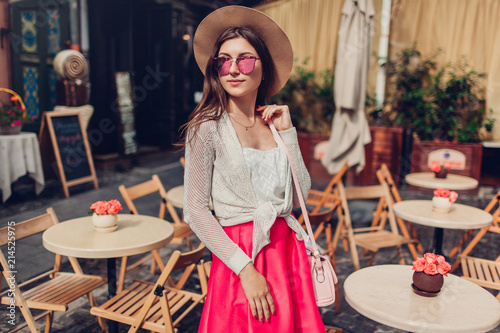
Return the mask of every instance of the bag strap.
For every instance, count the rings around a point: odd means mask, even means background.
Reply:
[[[317,246],[309,219],[303,195],[300,186],[294,165],[293,164],[292,158],[281,137],[278,133],[274,125],[271,120],[268,120],[268,124],[272,132],[274,137],[278,144],[285,152],[287,156],[292,173],[293,180],[295,184],[296,191],[298,196],[302,212],[306,226],[309,237],[312,245],[313,255],[316,259],[316,260],[320,260],[319,257],[321,254]]]

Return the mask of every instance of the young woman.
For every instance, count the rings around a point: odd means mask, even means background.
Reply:
[[[277,145],[267,124],[269,119],[274,123],[293,158],[303,192],[306,197],[310,187],[310,178],[300,154],[296,132],[292,124],[288,107],[284,105],[266,105],[264,100],[280,90],[286,82],[292,69],[293,53],[288,38],[276,23],[261,12],[241,6],[227,6],[213,12],[201,22],[194,37],[194,51],[197,62],[205,77],[203,99],[191,115],[185,127],[185,177],[184,218],[199,238],[213,253],[209,290],[199,328],[199,332],[326,332],[315,301],[304,241],[308,236],[291,213],[293,205],[299,206],[286,155]],[[211,198],[215,217],[208,206]]]

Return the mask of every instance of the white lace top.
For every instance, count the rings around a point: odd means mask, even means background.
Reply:
[[[242,148],[228,115],[225,111],[219,121],[207,121],[201,124],[196,132],[189,131],[185,154],[184,197],[184,219],[208,249],[237,274],[251,261],[253,261],[262,248],[269,243],[270,230],[277,216],[284,218],[289,226],[301,240],[308,236],[295,218],[291,215],[292,205],[299,206],[299,202],[292,183],[290,168],[286,167],[280,175],[285,181],[284,191],[278,190],[279,195],[267,200],[257,192],[253,183],[250,168],[246,162]],[[311,184],[310,177],[301,156],[295,127],[279,133],[291,155],[299,180],[303,195],[307,197]],[[250,221],[254,222],[252,258],[250,258],[227,236],[222,227],[245,223]],[[217,220],[211,212],[209,205],[210,197]],[[280,155],[285,155],[279,147]]]
[[[286,169],[288,165],[286,154],[277,147],[268,151],[263,151],[251,148],[243,148],[243,153],[246,163],[259,204],[263,204],[268,200],[278,205],[283,204],[285,195],[286,181]]]

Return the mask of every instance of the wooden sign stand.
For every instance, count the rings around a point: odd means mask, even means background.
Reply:
[[[69,187],[92,181],[96,190],[98,187],[98,183],[86,130],[83,126],[79,112],[43,112],[42,121],[39,136],[39,141],[41,148],[44,167],[44,172],[48,175],[55,170],[57,164],[58,175],[64,190],[65,196],[69,197]]]

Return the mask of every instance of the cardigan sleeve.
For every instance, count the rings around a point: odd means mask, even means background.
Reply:
[[[250,257],[245,254],[243,250],[230,239],[224,231],[222,227],[212,214],[210,210],[209,204],[212,186],[212,178],[215,156],[215,150],[212,146],[213,142],[209,139],[209,135],[206,124],[202,124],[199,131],[202,133],[188,133],[188,143],[186,144],[185,161],[184,188],[184,219],[190,226],[193,231],[212,253],[218,257],[231,270],[238,275],[243,268],[251,261]],[[204,131],[207,135],[203,135]]]
[[[296,129],[297,128],[293,127],[287,130],[281,131],[279,133],[284,142],[286,147],[290,153],[297,175],[301,189],[302,193],[304,196],[304,202],[307,198],[311,187],[311,179],[308,171],[303,160],[298,142]],[[300,207],[300,203],[295,189],[295,183],[293,182],[293,205],[296,207]]]

